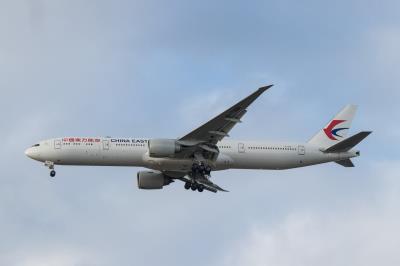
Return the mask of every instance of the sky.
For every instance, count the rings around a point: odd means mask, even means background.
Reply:
[[[290,265],[399,265],[400,224],[400,204],[399,108],[400,30],[400,1],[312,1],[267,0],[263,1],[219,1],[29,0],[0,0],[0,113],[2,149],[0,156],[0,265],[21,266],[72,265],[76,266],[143,265],[208,265],[216,266],[269,265],[283,266]],[[213,174],[213,181],[232,192],[226,193],[192,193],[183,189],[183,183],[176,182],[158,191],[138,191],[135,177],[140,168],[57,166],[57,178],[49,178],[48,168],[24,156],[24,150],[39,140],[64,136],[118,136],[122,137],[175,138],[184,135],[258,88],[268,84],[275,84],[249,108],[242,124],[236,126],[230,133],[232,139],[308,141],[333,115],[349,102],[360,106],[351,131],[372,130],[373,134],[360,144],[361,156],[353,161],[357,167],[348,169],[333,163],[285,171],[230,170]]]

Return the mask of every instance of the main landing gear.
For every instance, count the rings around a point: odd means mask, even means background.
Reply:
[[[210,176],[211,171],[211,167],[208,165],[204,165],[204,163],[202,162],[200,163],[194,163],[192,166],[192,175],[195,177],[193,178],[200,177]]]
[[[211,171],[212,170],[210,166],[206,165],[202,162],[198,163],[196,162],[192,165],[191,172],[189,175],[191,178],[191,180],[186,182],[184,186],[185,189],[187,190],[191,189],[193,191],[203,192],[205,188],[203,184],[201,184],[196,180],[207,179],[210,177]]]
[[[196,182],[191,181],[187,181],[184,186],[185,189],[187,190],[191,189],[193,191],[203,192],[204,189],[204,185],[200,184],[199,184]]]
[[[51,177],[55,177],[56,175],[56,171],[54,169],[54,162],[48,161],[46,161],[45,164],[45,166],[49,168],[51,171],[50,170],[50,175]]]

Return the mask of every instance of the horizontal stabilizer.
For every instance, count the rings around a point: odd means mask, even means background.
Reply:
[[[324,152],[330,153],[337,152],[347,152],[358,144],[365,138],[370,134],[373,132],[367,131],[363,131],[344,140],[326,149]]]
[[[349,159],[344,159],[346,160],[336,161],[336,163],[341,165],[345,167],[354,167],[354,166],[353,162]]]

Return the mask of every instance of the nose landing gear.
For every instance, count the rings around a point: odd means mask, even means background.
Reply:
[[[54,169],[54,162],[48,161],[45,162],[45,167],[48,167],[51,171],[50,170],[50,175],[51,177],[55,177],[56,175],[56,171]]]

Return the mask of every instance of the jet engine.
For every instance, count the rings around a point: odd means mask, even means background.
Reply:
[[[137,180],[139,189],[162,189],[163,186],[170,184],[173,180],[162,173],[157,171],[141,171],[137,173]]]
[[[149,155],[150,157],[159,158],[171,157],[181,150],[181,145],[178,144],[176,140],[172,139],[152,139],[148,141]]]

